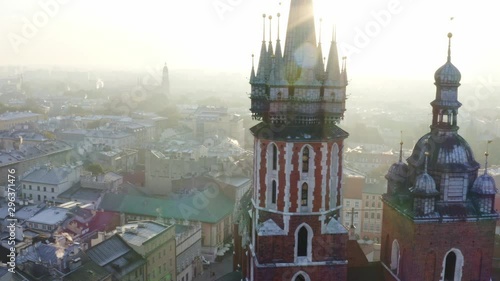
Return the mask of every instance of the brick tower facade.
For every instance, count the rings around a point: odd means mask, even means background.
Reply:
[[[416,281],[451,281],[466,280],[489,281],[491,277],[495,227],[498,215],[493,208],[496,189],[494,180],[487,173],[487,167],[483,175],[478,176],[479,167],[468,144],[458,133],[457,114],[461,104],[458,100],[458,89],[462,75],[451,62],[451,52],[449,46],[447,62],[435,72],[436,98],[431,104],[433,116],[430,133],[426,134],[417,142],[410,157],[403,163],[402,159],[391,167],[386,177],[388,181],[388,192],[384,196],[381,260],[391,280]],[[449,33],[450,46],[452,35]]]
[[[248,200],[250,218],[247,224],[240,222],[240,228],[244,225],[247,229],[238,233],[249,233],[236,242],[246,246],[245,253],[236,250],[236,255],[247,256],[242,272],[248,280],[289,280],[293,281],[346,280],[347,270],[346,246],[348,238],[346,229],[337,221],[341,200],[342,154],[343,143],[348,134],[336,125],[344,117],[347,80],[345,63],[340,67],[334,34],[325,70],[321,48],[321,42],[317,43],[312,0],[292,0],[286,35],[285,47],[283,55],[279,35],[274,47],[270,37],[268,45],[263,39],[257,72],[252,66],[251,81],[251,110],[253,118],[262,122],[251,129],[254,139],[254,186],[252,198]],[[268,19],[264,14],[264,24]]]

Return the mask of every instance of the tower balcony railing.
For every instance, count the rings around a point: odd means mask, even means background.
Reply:
[[[311,97],[297,96],[287,97],[273,98],[266,95],[251,95],[248,97],[252,100],[266,101],[274,103],[278,102],[289,103],[321,103],[319,102],[328,103],[345,103],[346,98],[336,97]]]

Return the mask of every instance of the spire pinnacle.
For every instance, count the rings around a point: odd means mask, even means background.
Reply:
[[[318,44],[321,45],[322,25],[322,21],[323,21],[321,17],[319,21],[320,22],[319,31],[319,35]]]
[[[333,26],[332,37],[332,43],[335,43],[336,41],[336,25]]]
[[[272,40],[272,17],[270,14],[268,18],[269,18],[269,42],[273,41]]]
[[[451,39],[453,36],[454,35],[450,32],[449,34],[448,32],[449,43],[448,50],[448,54],[447,61],[450,62],[451,62]]]
[[[278,22],[278,28],[277,37],[277,41],[280,41],[280,18],[281,14],[279,13],[277,14]]]
[[[263,14],[263,42],[265,42],[265,26],[266,14]]]
[[[400,151],[399,162],[402,162],[403,154],[403,143],[404,145],[403,138],[403,131],[401,131],[401,138],[400,147]]]
[[[425,160],[424,173],[427,174],[428,168],[428,161],[429,153],[427,150],[425,153]]]
[[[490,140],[488,141],[487,142],[487,143],[485,155],[485,166],[484,173],[486,176],[487,172],[488,165],[489,149],[489,145],[492,141]]]

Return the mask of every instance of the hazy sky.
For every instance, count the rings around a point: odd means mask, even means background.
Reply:
[[[117,69],[143,69],[156,66],[167,60],[170,69],[211,69],[215,71],[250,72],[252,52],[258,55],[262,38],[262,13],[271,14],[276,18],[276,13],[281,12],[281,38],[284,39],[290,0],[53,0],[0,0],[0,65],[61,65],[93,67],[111,67]],[[479,76],[499,75],[500,71],[494,68],[500,63],[497,14],[498,3],[494,0],[465,1],[443,0],[314,0],[318,20],[323,17],[323,28],[322,37],[324,53],[327,54],[331,37],[332,25],[336,22],[341,55],[348,55],[350,77],[382,77],[430,79],[437,68],[445,62],[447,47],[447,31],[454,31],[452,61],[462,72],[465,81],[473,81]],[[276,37],[277,21],[273,20],[273,41]],[[41,8],[48,3],[49,8]]]

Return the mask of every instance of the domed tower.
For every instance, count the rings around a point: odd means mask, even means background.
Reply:
[[[249,246],[250,259],[248,280],[325,280],[325,276],[329,276],[329,280],[345,280],[347,272],[346,246],[348,239],[347,231],[337,220],[341,203],[342,152],[344,140],[349,134],[336,125],[344,117],[347,80],[345,59],[341,69],[334,34],[325,70],[320,47],[321,42],[317,43],[312,0],[292,0],[283,54],[279,34],[274,49],[270,35],[268,45],[263,37],[257,70],[253,66],[250,80],[251,88],[251,110],[253,118],[262,122],[251,129],[254,139],[254,193],[252,201],[252,219],[254,228]],[[264,15],[262,21],[271,23],[272,18]],[[278,14],[278,31],[280,14]]]
[[[494,205],[495,197],[497,190],[495,181],[492,176],[489,175],[487,169],[488,162],[487,160],[489,155],[488,150],[485,154],[486,159],[485,164],[484,174],[478,177],[475,181],[472,188],[472,193],[474,197],[475,195],[476,201],[476,208],[478,208],[481,213],[489,214],[494,212]]]
[[[461,103],[457,100],[461,77],[460,71],[451,63],[451,40],[452,36],[450,32],[447,62],[435,72],[436,98],[431,104],[433,115],[429,133],[423,136],[416,144],[411,155],[407,160],[407,174],[401,173],[405,166],[400,163],[394,164],[386,177],[388,181],[388,193],[383,196],[384,205],[382,235],[381,260],[388,273],[401,280],[409,281],[426,280],[490,280],[496,222],[498,215],[493,209],[493,203],[496,190],[494,183],[487,173],[478,178],[479,163],[475,160],[470,146],[458,133],[459,129],[457,117]]]

